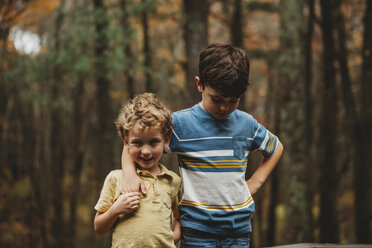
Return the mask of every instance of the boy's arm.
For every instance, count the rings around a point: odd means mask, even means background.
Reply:
[[[129,193],[120,195],[118,199],[114,203],[106,212],[101,212],[97,211],[94,220],[94,228],[96,232],[102,235],[110,231],[113,226],[118,218],[120,214],[125,214],[133,211],[139,208],[140,200],[140,196],[139,192],[133,192]]]
[[[173,232],[173,237],[175,245],[180,239],[181,235],[181,227],[179,219],[177,218],[172,214],[172,218]]]
[[[252,195],[256,193],[261,187],[267,179],[277,164],[282,154],[283,150],[283,146],[279,140],[278,141],[277,147],[272,155],[268,158],[263,158],[259,166],[255,172],[249,180],[247,180],[247,184],[250,191]]]
[[[129,192],[141,191],[143,194],[146,194],[146,188],[143,182],[137,174],[136,171],[136,167],[134,162],[130,156],[129,152],[128,151],[124,146],[123,148],[121,162],[123,175],[122,192],[126,193]]]

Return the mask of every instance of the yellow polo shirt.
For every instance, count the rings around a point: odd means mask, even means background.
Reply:
[[[178,206],[179,196],[179,192],[181,181],[180,177],[175,173],[171,171],[159,164],[162,172],[154,178],[148,171],[137,169],[137,173],[141,178],[146,186],[147,192],[147,196],[141,196],[141,201],[139,209],[129,214],[121,215],[113,227],[112,240],[112,248],[116,248],[123,247],[127,248],[132,247],[176,247],[174,244],[172,226],[172,210],[177,219],[179,217]],[[100,196],[95,208],[98,212],[106,212],[113,204],[120,195],[121,191],[122,177],[122,170],[113,170],[108,175],[105,180]]]

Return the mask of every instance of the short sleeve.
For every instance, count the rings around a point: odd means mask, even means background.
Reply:
[[[174,129],[172,130],[172,134],[169,146],[166,152],[175,152],[179,143],[179,139],[177,134],[178,128],[178,123],[177,114],[176,116],[173,112],[172,117],[172,122]]]
[[[115,198],[115,194],[116,190],[115,191],[116,181],[114,175],[113,177],[113,172],[110,172],[106,178],[104,182],[104,184],[100,194],[100,197],[94,208],[99,212],[105,212],[111,207],[113,203]]]
[[[263,155],[265,158],[269,158],[274,152],[277,146],[278,142],[278,138],[274,135],[262,125],[256,121],[255,120],[254,130],[255,132],[252,139],[252,150],[259,151],[261,151]]]

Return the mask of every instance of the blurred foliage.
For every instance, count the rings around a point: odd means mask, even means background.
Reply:
[[[145,90],[145,74],[150,73],[154,91],[174,112],[185,106],[185,48],[183,28],[185,20],[182,0],[103,0],[104,8],[96,9],[91,0],[7,0],[0,3],[0,247],[110,247],[110,235],[101,237],[94,232],[92,222],[95,212],[93,208],[106,175],[112,168],[120,168],[121,140],[117,135],[112,119],[101,120],[98,111],[99,106],[97,74],[101,73],[110,83],[107,97],[115,115],[120,104],[129,98],[129,85],[134,88],[135,94]],[[242,0],[242,28],[244,49],[249,51],[251,63],[250,83],[243,108],[272,131],[279,125],[274,115],[280,110],[280,104],[274,100],[280,86],[278,82],[278,57],[281,52],[279,37],[280,28],[279,1],[258,1]],[[337,161],[341,171],[337,213],[340,221],[340,243],[356,243],[353,209],[354,194],[352,181],[353,165],[350,155],[348,139],[344,134],[344,111],[341,107],[336,127],[338,133],[337,146],[339,155]],[[345,19],[349,55],[348,60],[352,82],[352,92],[357,100],[360,93],[361,52],[363,37],[363,17],[366,1],[342,1],[341,9]],[[320,111],[327,106],[320,106],[319,96],[322,89],[322,35],[319,27],[320,11],[317,2],[314,35],[311,44],[313,59],[312,65],[313,83],[311,90],[312,97],[314,140],[321,142],[317,125]],[[213,0],[211,4],[208,17],[208,42],[230,42],[231,24],[234,7],[234,0]],[[257,215],[254,220],[254,247],[265,247],[269,219],[268,212],[270,207],[271,181],[255,196],[257,204]],[[283,178],[279,176],[278,201],[275,209],[276,223],[275,244],[287,243],[285,224],[291,218],[287,216],[285,194],[287,185]],[[31,32],[40,38],[40,51],[29,54],[17,46],[10,33],[16,31]],[[312,218],[315,225],[313,242],[319,241],[319,182],[320,169],[314,165]],[[62,203],[62,218],[60,239],[65,243],[55,244],[55,210],[52,200],[59,189],[53,187],[59,183]],[[149,16],[149,35],[152,61],[150,67],[144,64],[142,15],[145,11]],[[109,146],[113,153],[106,164],[97,164],[97,156],[103,152],[97,148],[97,137],[103,136],[116,137]],[[177,173],[177,159],[173,154],[167,154],[162,161]],[[99,40],[107,40],[107,49],[102,57],[96,57],[95,48]],[[317,145],[314,141],[307,155],[317,162]],[[250,159],[248,173],[253,171],[261,157]],[[96,126],[103,123],[112,128],[105,133],[97,132]],[[109,24],[98,33],[95,24],[105,22]],[[98,62],[108,68],[102,72],[96,68]],[[64,157],[54,157],[57,149]],[[305,5],[304,13],[307,19],[308,10]],[[279,166],[277,173],[285,173]],[[337,98],[340,106],[343,99]]]

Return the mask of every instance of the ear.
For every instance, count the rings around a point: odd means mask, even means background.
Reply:
[[[124,146],[124,147],[128,147],[128,141],[127,143],[126,139],[123,138]]]
[[[203,87],[201,83],[200,84],[200,79],[197,75],[195,78],[195,80],[197,87],[198,91],[201,92],[203,91]]]
[[[167,149],[169,146],[172,134],[172,133],[165,139],[164,148],[165,149]]]

